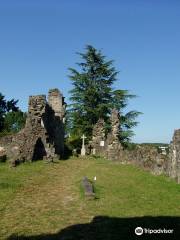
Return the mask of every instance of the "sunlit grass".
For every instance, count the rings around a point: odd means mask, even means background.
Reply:
[[[70,225],[90,222],[96,216],[123,217],[148,216],[180,216],[180,186],[165,176],[154,176],[136,167],[129,165],[124,165],[99,158],[73,158],[69,160],[46,164],[42,161],[31,163],[22,164],[16,168],[11,168],[5,163],[0,164],[0,239],[5,239],[12,234],[27,235],[35,235],[47,233],[54,233]],[[96,200],[85,200],[81,186],[81,181],[84,175],[93,180],[95,175],[97,179],[94,183],[96,196]]]

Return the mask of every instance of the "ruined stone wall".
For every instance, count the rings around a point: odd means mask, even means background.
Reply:
[[[64,98],[61,92],[57,89],[52,89],[54,90],[50,90],[48,96],[48,104],[54,113],[54,120],[51,125],[51,131],[53,134],[54,143],[56,151],[56,155],[57,153],[59,155],[64,153],[64,131],[65,113],[65,109],[66,105],[64,101]]]
[[[103,156],[111,160],[120,160],[122,156],[121,156],[123,148],[122,147],[119,141],[118,136],[120,123],[119,120],[119,114],[117,110],[113,109],[111,113],[111,119],[110,117],[111,125],[111,130],[108,134],[106,138],[105,133],[105,123],[103,119],[99,119],[99,120],[95,125],[93,129],[93,133],[92,140],[90,143],[92,147],[92,154],[95,154]]]
[[[175,129],[172,141],[170,145],[169,157],[168,162],[168,167],[167,172],[170,177],[174,179],[179,183],[180,183],[180,129],[176,130]]]
[[[147,170],[156,175],[165,174],[176,180],[180,184],[180,129],[175,130],[174,134],[173,139],[170,145],[169,154],[165,152],[160,153],[156,147],[148,145],[139,145],[133,150],[124,150],[118,139],[119,127],[120,127],[119,114],[117,110],[113,109],[111,113],[111,129],[106,138],[105,133],[105,123],[101,118],[94,127],[93,132],[93,137],[91,143],[93,150],[91,153],[95,154],[100,155],[107,158],[107,159],[119,161],[122,163],[128,163],[137,165],[146,170]],[[102,147],[101,142],[105,142]]]
[[[89,147],[91,151],[91,153],[95,155],[95,154],[98,155],[104,155],[105,139],[105,123],[103,119],[99,119],[97,123],[94,126],[92,134],[92,141],[89,142]]]
[[[123,153],[123,148],[120,143],[118,135],[119,135],[120,120],[119,112],[115,109],[113,109],[111,113],[111,119],[110,117],[111,123],[111,129],[110,133],[108,133],[106,141],[106,150],[105,148],[106,157],[111,160],[114,160],[123,161],[122,155]]]
[[[124,161],[127,163],[131,163],[140,167],[151,172],[152,173],[156,175],[165,174],[166,174],[167,170],[167,167],[168,155],[164,155],[159,153],[157,148],[153,146],[145,145],[137,145],[137,147],[133,150],[124,150],[123,153]]]
[[[127,163],[134,164],[157,175],[167,173],[167,164],[168,156],[159,153],[156,147],[150,146],[139,145],[133,150],[124,150],[120,142],[118,137],[120,125],[120,117],[118,111],[114,108],[111,113],[111,129],[106,138],[105,133],[105,122],[101,119],[97,122],[93,129],[93,135],[91,145],[93,149],[92,153],[105,157],[109,160],[118,161],[122,163]],[[103,146],[101,146],[101,141],[105,142]]]
[[[41,159],[51,159],[59,157],[63,155],[64,147],[64,132],[63,119],[65,115],[65,105],[63,95],[56,89],[49,91],[49,95],[50,103],[46,102],[46,95],[31,96],[29,97],[28,112],[25,127],[18,133],[12,136],[8,136],[0,139],[0,146],[5,147],[8,157],[14,161],[31,161]],[[8,142],[8,144],[5,143]]]

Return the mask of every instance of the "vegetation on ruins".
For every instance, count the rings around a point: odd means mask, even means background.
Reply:
[[[116,89],[114,91],[114,84],[117,80],[118,72],[113,65],[113,60],[107,60],[100,50],[95,49],[93,46],[87,45],[84,53],[78,53],[82,60],[80,63],[77,63],[79,69],[69,68],[70,72],[70,78],[72,82],[73,87],[71,91],[70,90],[71,98],[70,96],[71,104],[69,105],[67,117],[68,115],[68,130],[73,141],[74,141],[74,137],[79,138],[83,133],[87,135],[88,138],[91,138],[92,134],[92,130],[94,125],[100,118],[104,119],[106,123],[106,128],[108,132],[110,127],[109,120],[111,110],[115,108],[119,111],[120,115],[120,120],[121,124],[119,130],[119,138],[121,142],[126,142],[130,141],[131,137],[133,136],[133,132],[132,128],[137,125],[136,117],[141,113],[136,111],[131,111],[127,113],[124,111],[128,103],[129,99],[136,97],[134,94],[130,94],[128,90]]]
[[[3,96],[1,92],[0,94],[0,134],[3,135],[7,134],[8,133],[12,133],[17,132],[24,126],[25,122],[26,116],[17,106],[18,100],[10,99],[12,100],[6,100],[4,94]]]

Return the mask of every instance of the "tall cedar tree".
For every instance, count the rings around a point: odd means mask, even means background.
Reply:
[[[69,76],[72,82],[73,88],[70,92],[71,96],[70,100],[73,103],[69,105],[67,129],[71,136],[79,137],[84,133],[90,140],[92,133],[92,128],[99,118],[103,118],[107,125],[107,130],[109,125],[109,118],[111,110],[116,107],[120,113],[121,119],[121,126],[119,130],[119,137],[122,142],[130,140],[133,133],[131,129],[138,124],[134,119],[138,116],[139,112],[135,111],[132,111],[124,115],[123,114],[123,110],[127,105],[129,99],[135,97],[135,95],[131,95],[127,90],[113,90],[113,85],[117,79],[117,75],[118,73],[113,65],[113,61],[106,61],[106,57],[99,51],[92,46],[88,45],[85,53],[78,53],[83,61],[76,64],[80,67],[80,72],[73,68],[69,68],[71,74]]]

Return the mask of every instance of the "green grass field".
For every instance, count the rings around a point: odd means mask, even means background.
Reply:
[[[11,169],[7,163],[0,163],[0,239],[89,239],[132,239],[125,234],[134,232],[134,227],[140,224],[145,224],[154,226],[164,224],[180,224],[179,218],[180,214],[180,186],[165,176],[154,176],[134,166],[128,165],[124,165],[103,159],[93,158],[72,158],[68,160],[49,164],[39,161],[32,163],[26,163]],[[96,196],[96,200],[85,200],[81,185],[81,179],[85,176],[92,180],[96,176],[95,188]]]

